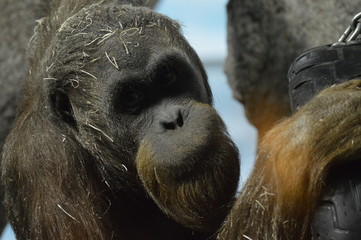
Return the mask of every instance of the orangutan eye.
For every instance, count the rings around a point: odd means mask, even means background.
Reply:
[[[141,102],[143,101],[144,97],[143,93],[135,89],[128,89],[122,93],[122,99],[121,97],[122,104],[125,108],[130,109],[138,107]]]
[[[167,87],[172,85],[177,81],[177,77],[174,69],[170,66],[165,66],[161,69],[158,79],[159,77],[159,80],[164,87]]]

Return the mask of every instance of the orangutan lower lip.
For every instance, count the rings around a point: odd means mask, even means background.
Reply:
[[[159,140],[168,133],[157,133],[151,132],[145,136],[137,154],[136,163],[139,176],[147,192],[161,209],[177,221],[184,224],[191,224],[196,229],[202,229],[205,231],[213,231],[214,227],[219,223],[216,216],[222,215],[226,209],[227,203],[234,192],[220,185],[226,184],[236,189],[235,180],[239,175],[239,169],[231,167],[239,164],[238,159],[238,152],[230,142],[221,123],[216,124],[209,120],[202,120],[203,126],[207,126],[207,121],[210,121],[213,128],[206,137],[200,138],[202,141],[193,140],[196,136],[192,138],[186,138],[188,141],[183,140],[182,134],[177,134],[172,132],[163,140]],[[200,108],[211,113],[207,114],[202,111],[195,110],[193,114],[202,112],[201,116],[213,116],[214,111],[207,107],[195,104],[195,108]],[[187,127],[186,124],[180,129],[171,131],[182,131],[194,134],[192,127]],[[192,110],[190,110],[189,118],[195,126],[199,126],[198,122],[192,117]],[[214,214],[207,215],[205,209],[213,209]],[[208,207],[192,208],[195,200],[197,206],[206,206]],[[199,133],[204,133],[204,128],[198,127]],[[222,177],[222,181],[216,178],[214,176]],[[218,195],[221,191],[225,191],[222,194]],[[171,146],[170,142],[176,143]],[[220,119],[215,117],[211,119]],[[181,143],[178,139],[182,139]],[[171,199],[169,194],[173,196]]]

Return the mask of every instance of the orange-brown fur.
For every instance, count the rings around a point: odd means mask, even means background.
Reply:
[[[256,163],[253,172],[248,180],[218,237],[225,240],[248,239],[256,240],[273,239],[281,240],[288,239],[309,239],[309,224],[321,193],[324,186],[324,181],[331,166],[351,160],[360,153],[361,139],[361,120],[360,116],[361,106],[361,80],[353,80],[324,90],[293,116],[282,121],[266,134],[259,146]]]

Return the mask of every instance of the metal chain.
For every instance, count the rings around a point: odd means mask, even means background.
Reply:
[[[360,35],[361,31],[361,12],[354,16],[354,17],[352,20],[350,25],[343,34],[338,41],[338,43],[344,43],[349,42],[354,40]]]

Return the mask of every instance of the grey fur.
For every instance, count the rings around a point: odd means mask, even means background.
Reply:
[[[37,0],[31,1],[21,1],[1,0],[0,5],[0,87],[0,153],[2,149],[6,135],[9,133],[11,125],[16,113],[16,109],[19,101],[19,97],[20,87],[25,74],[25,61],[24,57],[28,40],[32,34],[35,26],[36,14],[38,10]],[[6,223],[4,209],[1,203],[0,205],[0,233],[1,233]],[[3,197],[3,192],[1,189],[1,200]]]
[[[226,72],[229,78],[229,82],[233,89],[236,98],[245,105],[247,117],[262,132],[267,130],[264,124],[268,127],[281,118],[290,114],[288,91],[288,82],[286,76],[289,67],[298,54],[307,49],[337,41],[355,14],[361,11],[361,0],[342,1],[334,0],[325,1],[321,0],[230,0],[228,4],[228,56],[226,66]]]

